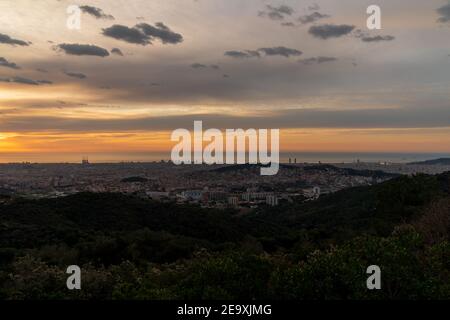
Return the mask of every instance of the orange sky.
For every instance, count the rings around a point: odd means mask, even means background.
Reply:
[[[444,0],[408,1],[407,9],[404,1],[379,0],[383,16],[383,30],[370,31],[366,27],[365,1],[352,0],[344,1],[320,0],[315,7],[325,18],[310,24],[299,23],[300,19],[313,13],[306,3],[290,0],[283,1],[292,11],[272,19],[268,12],[277,8],[277,3],[235,0],[199,1],[116,1],[92,0],[87,4],[105,13],[102,18],[83,12],[80,31],[66,28],[68,1],[2,0],[0,6],[3,18],[0,23],[0,162],[25,160],[37,154],[40,161],[66,159],[65,154],[75,154],[76,159],[89,154],[118,154],[125,159],[130,154],[150,152],[168,153],[174,144],[170,139],[171,131],[180,128],[192,129],[193,120],[204,120],[205,128],[281,129],[281,152],[377,152],[450,153],[450,43],[450,26],[437,8],[447,5]],[[325,24],[335,27],[345,24],[352,32],[319,37],[309,27]],[[116,25],[138,38],[124,38],[112,31]],[[387,35],[395,40],[367,42],[361,39]],[[150,31],[147,36],[142,28],[142,24]],[[114,53],[113,48],[120,50],[120,55]],[[87,53],[87,46],[94,50]]]

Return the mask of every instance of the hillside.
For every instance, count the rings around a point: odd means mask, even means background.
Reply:
[[[317,165],[313,164],[304,166],[300,166],[284,164],[280,164],[280,171],[303,171],[330,172],[343,175],[360,176],[364,177],[383,178],[390,178],[400,176],[397,174],[387,173],[379,170],[375,171],[369,170],[359,170],[347,168],[339,168],[335,166],[327,164],[323,164]],[[256,174],[259,174],[259,169],[263,166],[254,164],[243,164],[241,165],[229,165],[216,168],[209,170],[209,172],[224,173],[229,173],[243,171],[243,170],[253,172]]]
[[[413,162],[409,164],[416,165],[450,165],[450,158],[440,158],[438,159],[429,160],[418,162]]]
[[[0,297],[32,298],[67,297],[64,285],[64,266],[71,264],[85,266],[90,274],[99,277],[89,289],[72,297],[108,299],[117,298],[246,298],[263,298],[283,296],[289,298],[324,298],[331,295],[337,298],[382,298],[387,296],[368,295],[359,289],[351,273],[361,279],[365,277],[363,266],[371,259],[383,263],[387,258],[394,269],[406,263],[410,269],[391,271],[393,278],[399,272],[423,272],[432,258],[438,271],[426,278],[417,278],[418,283],[407,287],[401,285],[395,297],[427,296],[432,294],[438,298],[450,294],[445,280],[450,273],[445,260],[450,251],[448,243],[419,244],[421,229],[405,231],[399,234],[393,231],[400,226],[419,221],[427,216],[429,206],[449,198],[450,173],[437,176],[420,175],[412,177],[402,176],[375,186],[352,188],[322,197],[317,201],[300,204],[261,209],[245,216],[239,216],[233,211],[204,210],[198,207],[159,203],[119,194],[96,194],[84,193],[57,199],[32,200],[18,199],[0,205]],[[317,281],[333,271],[319,265],[328,259],[337,259],[334,263],[343,268],[338,279],[330,278],[328,287],[312,291],[308,289],[318,285]],[[422,281],[434,281],[430,292],[419,289]],[[443,221],[443,236],[447,241],[450,231]],[[33,272],[36,268],[45,273],[47,278]],[[41,289],[28,291],[32,284]],[[331,245],[337,247],[336,251],[328,251]],[[312,252],[317,252],[318,257],[311,259]],[[336,287],[344,285],[347,289],[342,291]],[[428,256],[428,250],[435,250],[432,256]],[[443,214],[449,216],[444,205]]]

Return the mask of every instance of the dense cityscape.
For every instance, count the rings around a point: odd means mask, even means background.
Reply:
[[[299,164],[292,162],[281,165],[279,173],[275,176],[260,176],[257,165],[185,165],[177,166],[169,162],[135,163],[131,162],[117,163],[90,163],[86,157],[78,164],[42,164],[24,163],[0,165],[0,194],[4,196],[20,196],[30,198],[52,198],[70,195],[82,192],[131,194],[155,201],[198,204],[204,207],[224,208],[233,207],[244,211],[263,205],[275,206],[284,201],[288,202],[314,200],[325,194],[332,193],[350,187],[374,185],[402,174],[414,174],[419,173],[436,174],[450,170],[450,165],[440,162],[432,164],[423,163],[411,164],[370,163],[357,161],[353,163],[329,164]]]

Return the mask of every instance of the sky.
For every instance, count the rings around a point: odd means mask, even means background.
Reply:
[[[194,120],[203,120],[205,128],[279,128],[281,132],[281,148],[283,152],[389,152],[450,153],[450,2],[445,0],[311,0],[163,0],[82,0],[0,0],[0,162],[17,161],[72,161],[87,155],[100,161],[103,153],[110,158],[130,160],[138,153],[168,153],[174,144],[170,139],[171,131],[180,128],[192,129]],[[366,8],[374,3],[381,8],[382,30],[368,30]],[[66,11],[70,5],[78,5],[82,11],[80,29],[68,29],[67,22],[72,16]]]

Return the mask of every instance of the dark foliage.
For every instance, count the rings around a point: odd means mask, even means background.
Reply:
[[[0,299],[433,299],[450,299],[450,260],[449,197],[450,173],[437,176],[419,175],[411,177],[403,176],[375,186],[353,188],[325,196],[314,202],[284,204],[278,207],[261,209],[242,217],[231,211],[204,210],[198,207],[156,202],[119,194],[98,194],[84,193],[63,198],[38,200],[10,199],[0,204]],[[83,291],[67,291],[65,268],[72,264],[80,265],[83,271]],[[368,291],[366,287],[366,268],[374,263],[383,269],[383,291]]]

